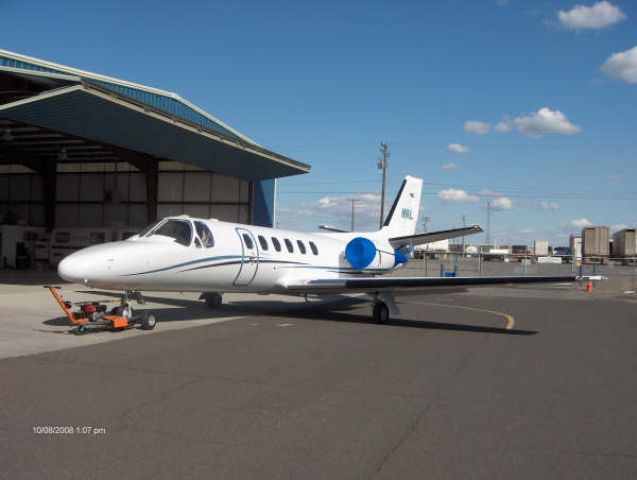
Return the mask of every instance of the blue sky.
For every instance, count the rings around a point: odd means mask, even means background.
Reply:
[[[468,223],[486,223],[486,201],[501,208],[492,214],[492,238],[504,243],[546,238],[555,244],[566,244],[568,233],[587,223],[631,226],[637,224],[637,200],[635,164],[637,126],[637,49],[637,4],[630,2],[488,0],[431,2],[324,1],[222,2],[111,1],[98,3],[2,0],[1,48],[169,90],[175,91],[266,147],[312,165],[312,173],[279,181],[279,226],[312,230],[319,222],[349,226],[348,198],[358,198],[357,228],[374,227],[380,179],[376,166],[380,140],[388,143],[391,151],[388,188],[390,200],[406,173],[425,178],[424,210],[431,230],[459,226],[464,213]],[[468,121],[488,122],[490,133],[476,133],[487,126]],[[611,55],[624,52],[605,66]]]

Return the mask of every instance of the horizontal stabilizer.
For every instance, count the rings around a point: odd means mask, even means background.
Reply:
[[[394,248],[400,248],[409,245],[415,246],[434,242],[442,240],[466,236],[483,232],[483,230],[480,225],[472,225],[472,226],[454,229],[425,233],[390,238],[389,241]]]
[[[345,233],[348,231],[341,229],[340,229],[331,225],[326,224],[322,224],[317,227],[320,229],[321,229],[333,232],[341,233]]]

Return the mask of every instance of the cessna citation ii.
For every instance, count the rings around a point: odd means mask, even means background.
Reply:
[[[415,234],[423,180],[407,175],[382,228],[374,232],[333,232],[306,233],[182,216],[164,218],[127,240],[88,247],[68,256],[59,264],[58,273],[65,280],[90,287],[129,292],[151,291],[202,292],[202,297],[210,307],[220,307],[224,292],[250,292],[301,295],[313,295],[341,293],[368,293],[372,300],[374,321],[381,323],[388,321],[390,314],[400,314],[394,298],[395,292],[476,285],[574,281],[574,276],[453,277],[449,278],[382,276],[405,265],[414,245],[482,232],[479,225],[437,232]]]

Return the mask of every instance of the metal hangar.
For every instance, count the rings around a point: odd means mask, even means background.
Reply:
[[[310,166],[264,148],[201,109],[173,93],[53,63],[0,49],[0,226],[1,267],[16,267],[11,244],[24,243],[18,250],[31,252],[30,265],[38,254],[34,252],[35,232],[43,232],[51,250],[67,237],[70,250],[89,244],[122,238],[158,218],[179,214],[269,226],[274,222],[275,178],[309,172]],[[46,257],[52,263],[69,252],[39,252],[40,261]],[[83,239],[74,242],[73,236]]]

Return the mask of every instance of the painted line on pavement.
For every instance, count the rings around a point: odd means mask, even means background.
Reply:
[[[430,302],[400,302],[402,303],[418,305],[426,305],[442,307],[451,308],[455,308],[469,311],[473,311],[492,314],[498,316],[505,318],[507,322],[505,329],[512,330],[515,324],[515,320],[513,316],[505,313],[493,310],[471,307],[460,305],[454,305],[438,303]]]

